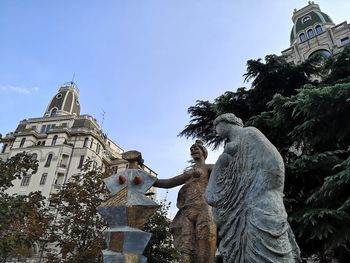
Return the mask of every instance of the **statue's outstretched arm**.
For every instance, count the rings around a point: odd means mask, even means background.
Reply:
[[[166,179],[157,179],[157,180],[153,185],[153,186],[161,188],[172,188],[181,185],[185,183],[187,178],[186,175],[186,173],[179,175],[172,178]]]

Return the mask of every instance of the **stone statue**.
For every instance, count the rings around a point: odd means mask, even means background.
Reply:
[[[253,127],[243,127],[243,122],[232,113],[222,115],[215,119],[214,124],[218,135],[227,140],[224,151],[216,162],[210,177],[206,194],[207,203],[214,207],[213,212],[214,220],[218,228],[219,245],[218,249],[225,263],[260,262],[291,263],[300,261],[300,252],[291,229],[287,221],[287,215],[283,202],[284,174],[284,165],[282,157],[277,150],[265,136],[257,129]]]
[[[179,210],[172,222],[170,226],[170,231],[173,235],[175,248],[181,253],[180,263],[214,263],[216,247],[216,227],[213,222],[211,208],[206,202],[204,196],[208,181],[213,165],[205,164],[205,160],[208,154],[206,149],[201,141],[197,140],[190,148],[191,156],[194,162],[193,166],[182,174],[169,179],[158,179],[153,185],[161,188],[172,188],[184,184],[178,193],[177,206]]]

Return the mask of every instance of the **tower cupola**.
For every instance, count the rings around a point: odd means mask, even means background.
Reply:
[[[79,89],[76,84],[72,81],[65,83],[60,87],[58,92],[51,100],[45,112],[44,117],[52,117],[66,115],[80,115]]]
[[[297,43],[301,43],[306,41],[322,33],[328,29],[335,25],[330,17],[326,14],[321,11],[319,5],[315,4],[313,1],[309,1],[307,6],[299,10],[295,9],[292,18],[294,24],[291,33],[290,40],[291,46]]]

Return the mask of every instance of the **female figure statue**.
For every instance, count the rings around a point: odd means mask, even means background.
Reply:
[[[214,122],[217,133],[220,137],[227,139],[224,151],[216,163],[210,177],[206,194],[207,202],[214,207],[214,220],[218,227],[218,235],[220,240],[218,249],[225,263],[261,262],[280,263],[292,263],[300,261],[300,252],[291,229],[287,221],[287,216],[283,202],[284,174],[284,165],[282,157],[277,150],[259,130],[253,127],[243,128],[243,122],[232,113],[220,115]]]
[[[209,164],[205,164],[205,160],[208,154],[206,149],[201,141],[197,140],[190,148],[191,156],[194,162],[193,167],[182,174],[169,179],[158,179],[153,185],[161,188],[172,188],[184,184],[178,193],[177,206],[179,210],[172,222],[170,226],[170,231],[173,235],[175,248],[181,253],[180,263],[214,263],[216,247],[216,227],[213,222],[211,208],[205,201],[204,195],[208,182],[209,176],[213,166]]]

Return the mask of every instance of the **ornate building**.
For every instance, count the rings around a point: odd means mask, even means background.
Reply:
[[[315,53],[322,52],[327,55],[335,55],[339,53],[343,50],[344,46],[350,43],[350,25],[345,21],[337,25],[332,20],[329,16],[321,11],[319,6],[312,1],[308,1],[308,5],[298,10],[295,9],[292,17],[293,25],[290,37],[291,47],[281,52],[286,57],[288,61],[292,61],[297,64],[303,62]]]
[[[15,131],[8,134],[3,138],[3,145],[0,151],[0,158],[4,160],[20,152],[24,151],[34,155],[38,162],[39,166],[36,174],[24,176],[21,180],[16,180],[13,182],[14,186],[7,191],[11,194],[27,194],[33,191],[41,191],[44,197],[49,198],[51,194],[60,190],[63,184],[67,182],[72,175],[79,173],[84,161],[90,158],[96,166],[100,166],[113,172],[119,171],[127,168],[127,161],[122,159],[123,150],[103,133],[96,120],[91,115],[80,115],[79,90],[74,82],[69,82],[62,85],[59,89],[58,93],[53,96],[45,112],[43,117],[26,119],[21,121]],[[141,168],[151,175],[156,176],[155,172],[144,165]]]

